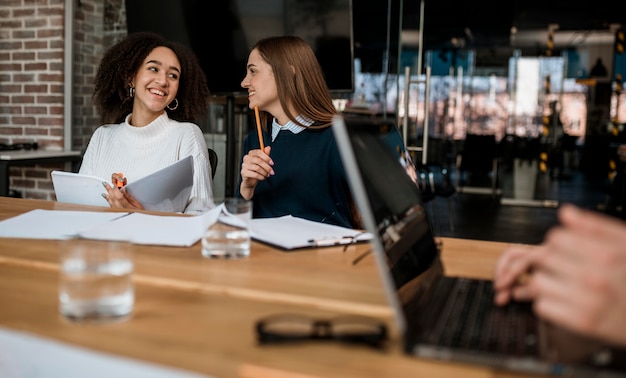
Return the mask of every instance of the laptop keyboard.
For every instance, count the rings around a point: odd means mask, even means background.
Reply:
[[[430,309],[441,308],[441,311],[429,311],[430,314],[438,314],[438,318],[426,319],[421,319],[433,325],[424,327],[423,335],[427,343],[441,346],[503,353],[511,355],[521,355],[536,354],[538,346],[536,317],[532,313],[531,304],[516,302],[504,307],[498,307],[493,304],[493,286],[491,281],[459,278],[453,279],[442,279],[435,290],[436,294],[429,305]]]

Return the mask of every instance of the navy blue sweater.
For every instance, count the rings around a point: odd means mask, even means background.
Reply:
[[[321,129],[307,129],[297,134],[282,129],[273,142],[269,136],[264,133],[264,144],[271,147],[270,155],[274,163],[275,175],[257,183],[253,198],[253,218],[275,217],[287,215],[352,228],[350,207],[351,197],[347,179],[331,127]],[[244,139],[243,150],[244,156],[250,150],[259,148],[257,132],[253,131]],[[240,184],[236,189],[239,197]]]

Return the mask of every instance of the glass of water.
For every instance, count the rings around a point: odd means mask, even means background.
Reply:
[[[239,198],[226,198],[224,202],[224,207],[226,216],[221,216],[219,221],[210,226],[205,233],[202,239],[202,256],[209,258],[223,258],[236,259],[248,257],[250,254],[250,247],[251,241],[249,229],[250,223],[252,216],[252,201]]]
[[[76,239],[63,242],[60,258],[59,311],[67,319],[74,322],[91,322],[98,323],[124,320],[131,315],[134,305],[134,288],[132,280],[132,274],[134,269],[132,247],[131,243],[92,241]]]

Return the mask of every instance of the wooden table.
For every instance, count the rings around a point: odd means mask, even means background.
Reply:
[[[55,151],[33,150],[15,150],[11,151],[0,151],[0,196],[8,196],[10,189],[10,166],[26,166],[66,162],[77,163],[81,161],[82,156],[80,151]]]
[[[484,367],[416,359],[405,356],[400,349],[400,340],[393,327],[391,311],[387,304],[373,258],[368,256],[355,266],[351,262],[370,246],[366,244],[351,246],[344,253],[342,247],[325,248],[288,252],[253,242],[251,257],[241,260],[214,260],[201,257],[199,243],[189,248],[142,246],[132,246],[135,257],[136,306],[132,318],[123,323],[96,327],[86,327],[69,324],[58,315],[57,289],[59,241],[4,238],[0,248],[0,301],[12,305],[0,312],[0,325],[101,351],[223,377],[351,377],[455,376],[472,377],[517,376]],[[302,313],[323,317],[346,313],[373,316],[388,324],[392,331],[390,343],[384,351],[358,346],[312,342],[295,345],[263,346],[256,345],[253,329],[256,320],[266,315],[290,312]],[[443,238],[443,255],[448,274],[490,278],[496,258],[506,245],[499,243]],[[80,209],[110,211],[110,209],[63,204],[48,201],[0,198],[0,220],[34,209]],[[107,243],[94,241],[79,241],[86,243]]]

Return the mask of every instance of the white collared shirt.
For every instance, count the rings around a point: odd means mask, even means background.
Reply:
[[[303,127],[290,120],[283,126],[281,126],[274,117],[272,125],[272,141],[274,141],[281,130],[288,130],[295,134],[299,133],[306,129],[306,127]],[[304,116],[301,115],[295,118],[301,123],[307,126],[313,125],[313,121]]]

